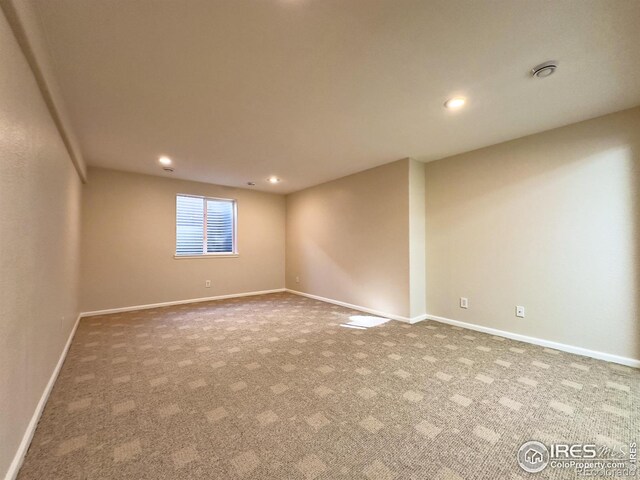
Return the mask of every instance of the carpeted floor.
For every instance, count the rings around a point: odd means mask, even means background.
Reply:
[[[516,463],[517,448],[526,440],[614,443],[623,444],[640,437],[639,370],[431,322],[409,325],[393,321],[366,330],[340,327],[363,313],[284,293],[86,318],[81,321],[61,373],[47,405],[18,478],[27,479],[348,479],[467,479],[574,478],[574,473],[548,469],[538,475],[525,474]]]

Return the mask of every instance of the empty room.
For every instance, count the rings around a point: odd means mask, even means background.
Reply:
[[[640,477],[640,0],[0,0],[0,478],[7,480],[235,480],[524,480]]]

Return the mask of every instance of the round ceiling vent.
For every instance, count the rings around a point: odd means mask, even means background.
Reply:
[[[553,74],[557,70],[558,66],[558,61],[548,61],[537,66],[532,69],[531,73],[533,77],[540,78],[545,78]]]

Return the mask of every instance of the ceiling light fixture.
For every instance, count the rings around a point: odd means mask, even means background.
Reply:
[[[548,61],[534,67],[531,71],[531,75],[535,78],[545,78],[553,74],[557,70],[558,66],[558,61]]]
[[[160,156],[158,160],[160,164],[164,166],[168,166],[172,164],[172,160],[169,157],[165,156]]]
[[[272,184],[276,184],[280,182],[281,181],[278,177],[274,176],[270,176],[267,181]]]
[[[455,98],[448,99],[444,104],[445,108],[450,109],[458,109],[465,105],[466,101],[464,98],[460,97],[453,97]]]

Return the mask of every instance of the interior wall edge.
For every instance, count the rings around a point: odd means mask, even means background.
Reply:
[[[423,317],[427,312],[426,294],[427,286],[426,251],[426,164],[409,157],[408,180],[408,188],[409,202],[408,206],[409,226],[409,232],[408,236],[409,242],[409,300],[410,318]]]

